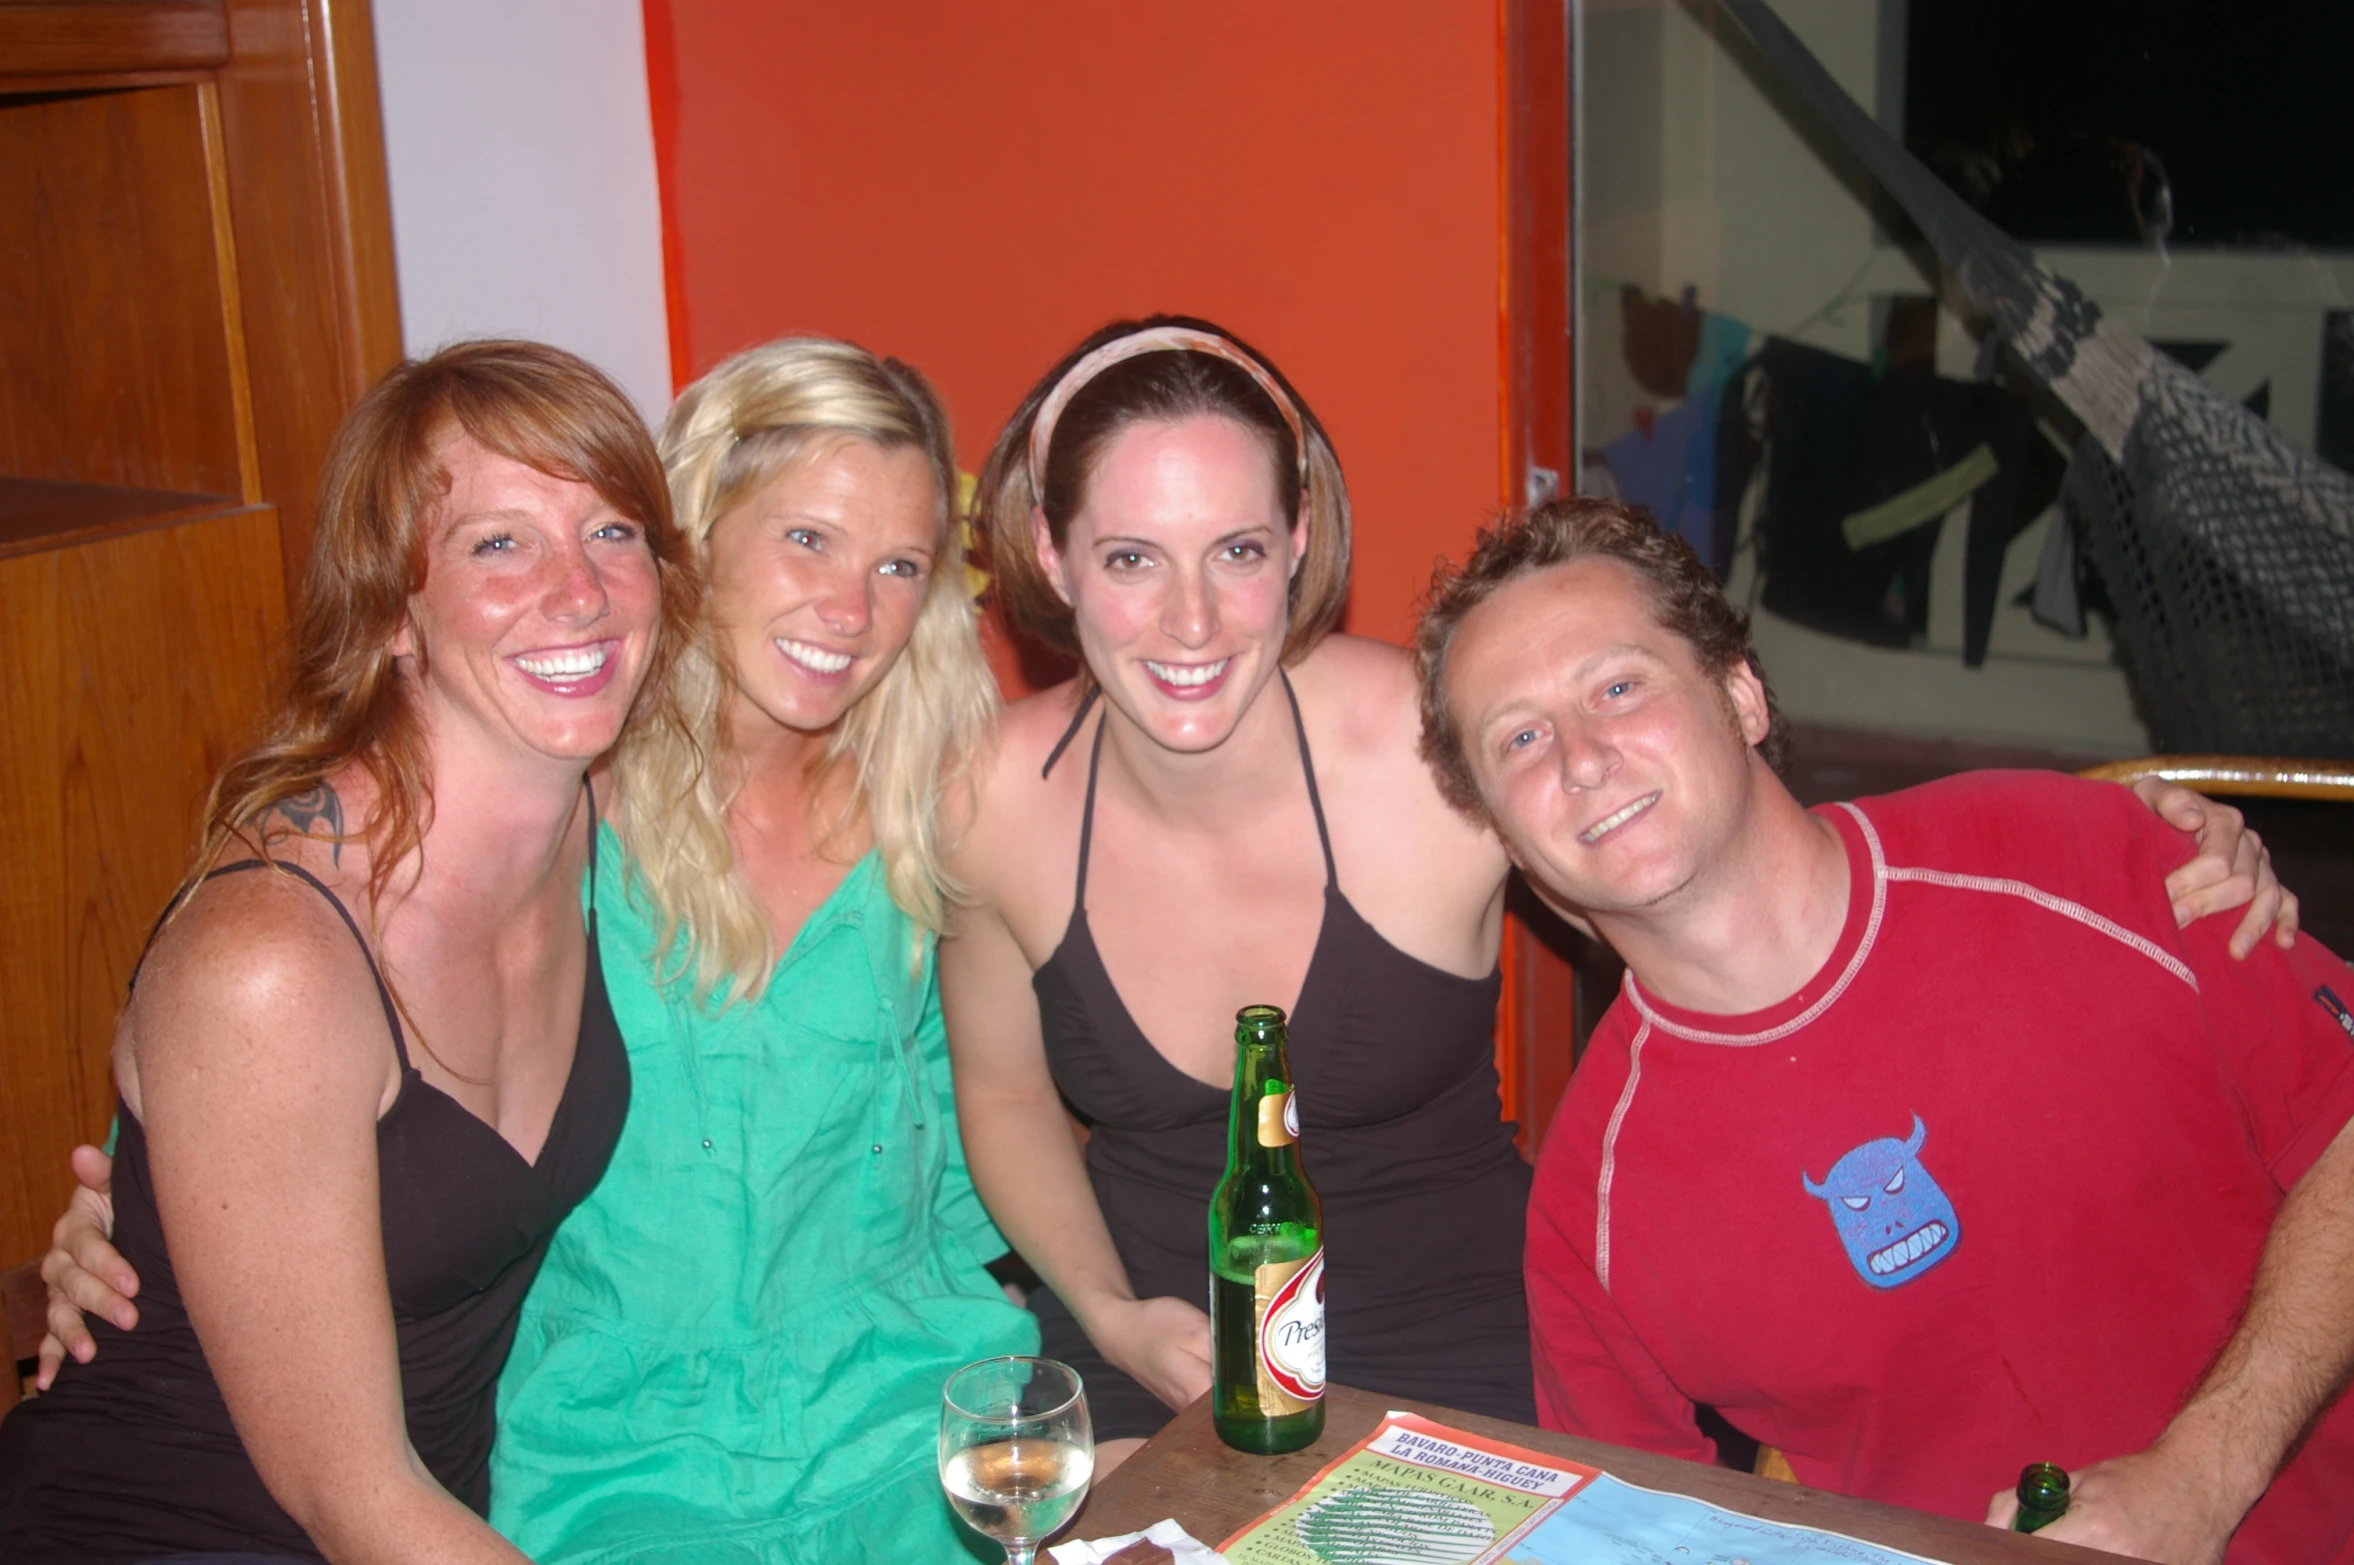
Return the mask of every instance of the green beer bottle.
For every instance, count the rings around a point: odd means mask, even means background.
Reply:
[[[1310,1444],[1323,1432],[1325,1357],[1321,1202],[1299,1163],[1298,1118],[1286,1053],[1285,1014],[1274,1006],[1249,1006],[1237,1014],[1237,1060],[1231,1104],[1229,1158],[1208,1212],[1214,1371],[1213,1422],[1220,1439],[1237,1449],[1264,1454],[1288,1452]]]
[[[2018,1506],[2012,1530],[2031,1533],[2059,1519],[2068,1510],[2071,1480],[2065,1470],[2052,1463],[2033,1463],[2023,1469],[2016,1490]]]

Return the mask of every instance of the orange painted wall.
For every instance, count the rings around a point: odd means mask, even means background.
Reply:
[[[1030,381],[1086,331],[1114,316],[1175,309],[1221,320],[1271,354],[1328,424],[1349,476],[1358,520],[1358,563],[1348,628],[1401,640],[1435,554],[1460,552],[1498,503],[1500,461],[1498,11],[1475,0],[1366,5],[1360,0],[1020,0],[882,0],[786,6],[768,0],[647,0],[677,369],[689,378],[734,350],[791,330],[843,336],[920,363],[944,391],[970,468]]]

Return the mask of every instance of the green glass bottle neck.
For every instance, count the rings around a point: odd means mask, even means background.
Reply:
[[[2070,1498],[2070,1481],[2065,1471],[2054,1464],[2039,1463],[2028,1466],[2022,1473],[2016,1492],[2018,1512],[2013,1524],[2015,1531],[2034,1532],[2056,1520],[2068,1510]]]
[[[1267,1095],[1270,1082],[1286,1094],[1293,1089],[1284,1042],[1279,1036],[1270,1039],[1245,1041],[1238,1045],[1236,1083],[1230,1108],[1230,1167],[1254,1168],[1270,1173],[1297,1173],[1297,1140],[1274,1146],[1263,1145],[1259,1135],[1262,1101]]]
[[[2016,1495],[2020,1504],[2043,1510],[2065,1510],[2070,1500],[2070,1482],[2066,1472],[2053,1464],[2036,1464],[2025,1470],[2017,1487]]]

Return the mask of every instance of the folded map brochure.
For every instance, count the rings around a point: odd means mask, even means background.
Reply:
[[[1628,1484],[1588,1467],[1393,1410],[1375,1431],[1325,1468],[1287,1501],[1219,1546],[1231,1565],[1828,1565],[1918,1565],[1921,1557],[1828,1532],[1774,1523],[1683,1496]]]

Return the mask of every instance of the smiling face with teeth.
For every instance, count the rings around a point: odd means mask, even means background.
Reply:
[[[713,620],[729,646],[735,678],[728,721],[740,743],[766,724],[811,736],[829,731],[886,674],[912,635],[942,543],[943,505],[928,458],[917,445],[886,446],[846,435],[813,448],[717,519],[706,540],[705,561]]]
[[[1516,863],[1555,901],[1598,915],[1655,908],[1687,891],[1725,857],[1738,832],[1763,763],[1751,749],[1768,729],[1763,687],[1744,663],[1721,671],[1703,668],[1687,641],[1659,623],[1640,579],[1618,561],[1596,556],[1531,574],[1505,586],[1463,618],[1443,673],[1469,765],[1482,801]]]
[[[1041,515],[1033,517],[1033,537],[1043,568],[1073,611],[1075,631],[1090,671],[1116,710],[1166,748],[1195,753],[1222,744],[1275,675],[1288,627],[1288,588],[1306,541],[1283,511],[1271,447],[1257,432],[1225,416],[1199,415],[1175,421],[1138,420],[1107,441],[1059,549]]]
[[[660,582],[643,523],[622,516],[588,484],[552,476],[487,449],[464,434],[451,434],[436,449],[450,486],[426,533],[424,583],[411,597],[407,620],[393,638],[393,649],[435,744],[463,744],[468,733],[496,744],[518,742],[541,755],[571,763],[594,759],[617,740],[646,668],[659,620]]]

